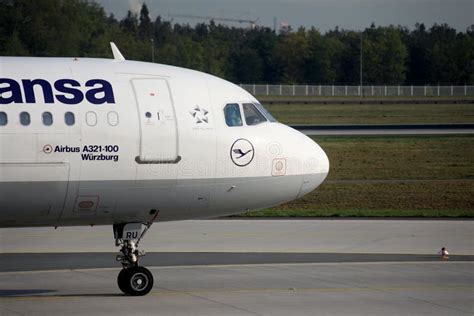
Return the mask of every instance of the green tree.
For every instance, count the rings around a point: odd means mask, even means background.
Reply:
[[[407,83],[414,84],[424,84],[429,82],[430,63],[429,56],[429,46],[430,40],[429,35],[424,24],[417,23],[413,32],[406,35],[405,44],[408,49],[407,70]]]
[[[465,84],[474,85],[474,25],[471,25],[467,30],[465,34],[462,34],[462,41],[458,45],[456,50],[458,53],[456,57],[460,66],[457,67],[461,69],[458,84]]]
[[[19,37],[18,32],[15,31],[15,32],[2,43],[2,55],[9,56],[28,56],[29,54],[28,50],[25,48],[22,42]]]
[[[296,33],[289,33],[281,36],[280,40],[276,47],[276,56],[278,64],[283,69],[282,79],[284,83],[294,84],[299,83],[304,83],[305,74],[305,70],[304,68],[309,52],[308,42],[306,36],[306,32],[304,28],[300,28]]]
[[[186,36],[178,36],[171,42],[166,43],[158,50],[157,55],[160,61],[163,61],[164,63],[187,68],[198,70],[203,70],[204,67],[203,54],[204,51],[202,47],[199,43],[192,41],[192,39]]]
[[[339,55],[335,62],[339,65],[337,76],[336,83],[340,84],[357,85],[360,83],[360,41],[361,35],[359,32],[340,30],[337,27],[335,30],[328,32],[325,36],[325,38],[336,40],[340,42],[341,44]]]
[[[431,43],[429,49],[429,58],[431,65],[428,80],[430,83],[437,84],[449,84],[457,82],[456,78],[459,70],[456,63],[454,56],[456,54],[455,49],[456,38],[457,36],[456,30],[450,27],[446,24],[439,25],[435,24],[430,30]]]
[[[129,11],[125,17],[118,20],[112,15],[106,16],[103,8],[94,1],[78,0],[0,0],[0,55],[7,55],[112,57],[108,42],[115,41],[127,59],[147,61],[151,60],[150,39],[154,39],[157,61],[204,71],[238,82],[280,83],[359,84],[360,68],[360,32],[336,28],[323,34],[314,28],[307,31],[303,28],[293,31],[289,27],[278,35],[268,28],[260,27],[248,29],[217,24],[213,20],[208,23],[200,23],[195,26],[174,24],[159,17],[151,22],[147,6],[143,3],[139,16]],[[373,24],[363,32],[364,70],[364,82],[370,84],[474,84],[474,25],[463,32],[459,32],[445,24],[435,25],[428,29],[422,24],[417,24],[413,31],[400,27],[377,27]]]
[[[453,58],[456,65],[457,72],[456,70],[455,77],[448,83],[455,84],[470,84],[470,85],[474,84],[474,38],[466,34],[458,34],[455,41],[454,46],[452,59]]]
[[[153,26],[151,20],[149,16],[149,11],[147,5],[144,3],[141,8],[139,19],[138,32],[139,38],[142,40],[148,40],[148,41],[152,38],[153,30]]]
[[[133,13],[129,10],[126,17],[120,21],[120,25],[121,29],[125,32],[134,35],[135,37],[138,31],[138,22],[136,14]]]
[[[262,61],[256,50],[252,48],[247,46],[243,46],[238,49],[234,50],[231,54],[230,59],[235,68],[233,69],[234,81],[242,83],[262,83]]]
[[[203,71],[221,77],[227,77],[226,69],[226,65],[229,59],[229,51],[226,44],[220,41],[208,36],[201,41],[203,52]]]
[[[343,45],[337,37],[329,36],[322,36],[318,30],[312,28],[308,33],[308,38],[309,52],[305,67],[306,73],[306,83],[315,84],[335,84],[340,83],[338,80],[338,73],[341,67],[340,62],[341,56],[343,52]]]
[[[371,84],[404,84],[406,75],[406,66],[407,50],[401,39],[400,32],[397,28],[391,26],[389,27],[372,27],[364,32],[363,43],[364,67],[363,69],[365,82]]]
[[[154,34],[155,44],[158,48],[162,46],[174,36],[173,33],[173,29],[171,23],[167,21],[162,21],[162,20],[161,16],[158,16],[155,21],[154,24]]]

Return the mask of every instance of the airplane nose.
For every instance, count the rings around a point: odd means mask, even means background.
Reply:
[[[328,174],[329,170],[329,161],[328,157],[322,148],[318,144],[308,137],[304,135],[307,139],[307,144],[302,150],[304,151],[300,157],[305,157],[303,161],[303,172],[302,183],[298,198],[312,191],[317,187],[324,181]]]

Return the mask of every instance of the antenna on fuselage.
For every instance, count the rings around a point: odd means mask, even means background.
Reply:
[[[123,55],[121,53],[118,48],[115,44],[114,42],[110,42],[111,47],[114,59],[114,60],[119,61],[125,61],[125,59]]]

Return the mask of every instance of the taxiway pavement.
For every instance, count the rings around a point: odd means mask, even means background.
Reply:
[[[56,231],[50,228],[1,229],[0,280],[0,315],[80,315],[84,314],[191,315],[432,315],[472,315],[474,311],[474,221],[405,220],[210,220],[163,223],[154,225],[142,245],[150,252],[143,262],[150,267],[155,276],[155,288],[146,297],[129,297],[121,295],[116,285],[116,279],[119,269],[114,261],[111,227],[60,228]],[[447,261],[435,255],[441,246],[446,246],[452,255]]]

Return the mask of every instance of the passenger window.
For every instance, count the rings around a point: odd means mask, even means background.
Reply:
[[[8,118],[6,113],[4,112],[0,112],[0,126],[4,126],[7,125],[8,121]]]
[[[242,122],[240,110],[239,105],[235,103],[231,103],[233,104],[227,104],[224,109],[225,118],[227,126],[242,126]]]
[[[42,115],[42,120],[44,125],[47,126],[51,126],[53,123],[53,118],[51,113],[49,112],[44,112]]]
[[[250,103],[244,103],[243,106],[244,115],[245,115],[246,124],[251,126],[253,125],[257,125],[259,124],[267,121],[265,117],[258,111],[254,104]]]
[[[29,113],[25,112],[21,112],[20,115],[20,121],[21,125],[27,126],[30,125],[30,121],[31,122]]]
[[[65,121],[66,125],[71,126],[75,124],[75,118],[74,113],[70,112],[66,112],[65,115]]]
[[[96,125],[97,123],[97,114],[94,112],[90,111],[86,113],[86,121],[87,125],[91,126],[92,127]]]
[[[117,126],[119,123],[119,117],[117,112],[113,111],[109,112],[108,111],[107,117],[109,125],[113,126]]]

